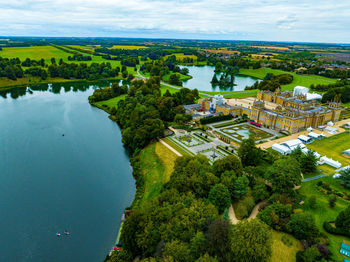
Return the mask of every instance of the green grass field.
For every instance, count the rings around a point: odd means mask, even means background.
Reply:
[[[168,138],[164,138],[163,141],[165,142],[177,151],[184,156],[193,156],[193,154],[188,151],[187,151],[182,147],[175,143],[171,140]]]
[[[288,72],[280,70],[273,69],[267,68],[261,68],[257,69],[240,69],[239,74],[250,76],[257,78],[262,79],[266,76],[267,73],[272,73],[276,75],[283,74],[289,74],[293,75],[294,78],[292,83],[287,85],[283,85],[282,88],[284,90],[293,90],[295,86],[299,86],[298,85],[302,86],[309,87],[313,84],[331,84],[336,82],[336,79],[327,78],[322,76],[312,75],[299,75],[293,72]]]
[[[194,60],[194,62],[197,61],[197,56],[193,55],[186,55],[183,53],[173,53],[175,54],[168,55],[164,57],[164,61],[165,60],[170,56],[175,55],[177,61],[182,62],[184,58],[190,58]]]
[[[33,59],[35,60],[39,60],[44,57],[46,63],[51,63],[50,60],[53,56],[56,60],[61,58],[66,62],[68,62],[68,58],[71,54],[65,52],[52,46],[32,46],[30,47],[4,47],[2,51],[0,51],[0,56],[6,58],[14,58],[18,57],[21,61],[23,61],[27,58]]]
[[[328,237],[330,241],[329,249],[333,254],[333,261],[343,261],[343,256],[339,252],[340,247],[341,243],[344,239],[350,240],[350,239],[342,236],[339,236],[327,233],[323,228],[323,223],[326,221],[334,221],[339,213],[341,211],[345,209],[350,203],[350,202],[339,198],[337,200],[335,208],[330,208],[328,202],[329,196],[318,191],[316,185],[318,181],[323,181],[330,184],[334,188],[342,192],[345,191],[350,192],[343,187],[335,180],[331,177],[324,177],[324,178],[316,180],[303,183],[299,191],[304,197],[303,199],[306,203],[302,206],[303,212],[312,214],[314,217],[317,225],[321,232],[325,233]],[[311,209],[307,203],[308,198],[313,195],[317,197],[317,204],[315,209]]]
[[[128,95],[126,94],[107,100],[103,101],[101,101],[93,103],[93,105],[101,109],[105,109],[105,107],[111,108],[113,107],[117,108],[117,105],[120,100],[125,99],[125,97]]]
[[[283,261],[288,262],[292,262],[296,260],[296,255],[297,251],[302,250],[302,246],[300,242],[291,235],[285,233],[272,230],[272,242],[273,240],[272,249],[271,262],[279,262]],[[283,239],[284,241],[281,240]]]
[[[307,146],[308,148],[313,150],[317,152],[322,155],[326,155],[327,157],[331,158],[340,162],[344,165],[349,165],[350,163],[350,158],[348,158],[342,155],[342,152],[345,150],[350,149],[350,133],[345,132],[340,134],[329,137],[321,140],[315,141]]]
[[[144,178],[144,193],[139,203],[139,208],[142,209],[147,202],[151,199],[158,196],[161,190],[163,184],[169,181],[172,172],[174,167],[174,163],[177,157],[172,151],[159,142],[147,146],[144,150],[142,150],[140,157],[141,164],[142,168],[142,174]]]

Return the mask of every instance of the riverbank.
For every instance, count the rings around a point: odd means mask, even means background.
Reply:
[[[80,79],[75,79],[53,78],[47,78],[46,80],[42,80],[38,77],[18,78],[17,80],[11,80],[7,78],[1,76],[0,81],[0,91],[4,91],[9,90],[20,87],[26,87],[32,85],[48,84],[55,83],[73,83],[71,84],[82,82],[90,83],[94,83],[102,81],[119,81],[124,79],[119,77],[114,78],[110,78],[93,80],[89,81],[90,80]]]

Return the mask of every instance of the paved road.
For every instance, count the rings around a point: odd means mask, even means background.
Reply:
[[[322,174],[320,175],[308,178],[302,180],[302,182],[306,182],[318,179],[324,177],[328,176],[324,174]]]

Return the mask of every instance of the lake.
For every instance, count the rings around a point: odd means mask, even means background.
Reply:
[[[190,89],[197,89],[201,91],[240,91],[244,90],[246,86],[250,86],[254,84],[258,79],[247,76],[239,75],[235,75],[235,79],[234,82],[235,86],[222,88],[218,86],[214,87],[210,83],[214,74],[215,66],[180,66],[181,69],[185,67],[189,69],[189,73],[193,78],[189,80],[183,82],[183,86]],[[220,78],[220,74],[217,74],[218,79]]]
[[[96,87],[83,83],[55,84],[47,91],[47,85],[32,87],[29,91],[24,88],[17,88],[9,92],[0,92],[0,223],[1,227],[0,242],[0,261],[51,261],[102,261],[111,249],[117,236],[121,216],[125,208],[131,204],[135,193],[135,184],[129,159],[121,141],[121,132],[117,124],[109,119],[105,111],[89,106],[88,97]],[[64,229],[70,231],[70,235],[57,237],[56,232],[64,233]]]

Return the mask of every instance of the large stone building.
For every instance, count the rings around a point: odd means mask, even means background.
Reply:
[[[316,127],[324,125],[330,121],[335,122],[339,120],[341,109],[340,103],[331,102],[326,106],[322,106],[315,100],[308,100],[308,95],[303,93],[293,96],[293,91],[284,91],[276,90],[275,92],[265,91],[258,92],[257,96],[257,100],[247,99],[233,99],[219,105],[210,99],[200,99],[199,102],[207,110],[214,110],[223,114],[241,115],[245,114],[252,120],[266,127],[279,131],[286,131],[290,133],[295,133],[300,131],[309,127]],[[213,104],[215,104],[215,108],[213,108]],[[314,97],[318,96],[310,96]]]

